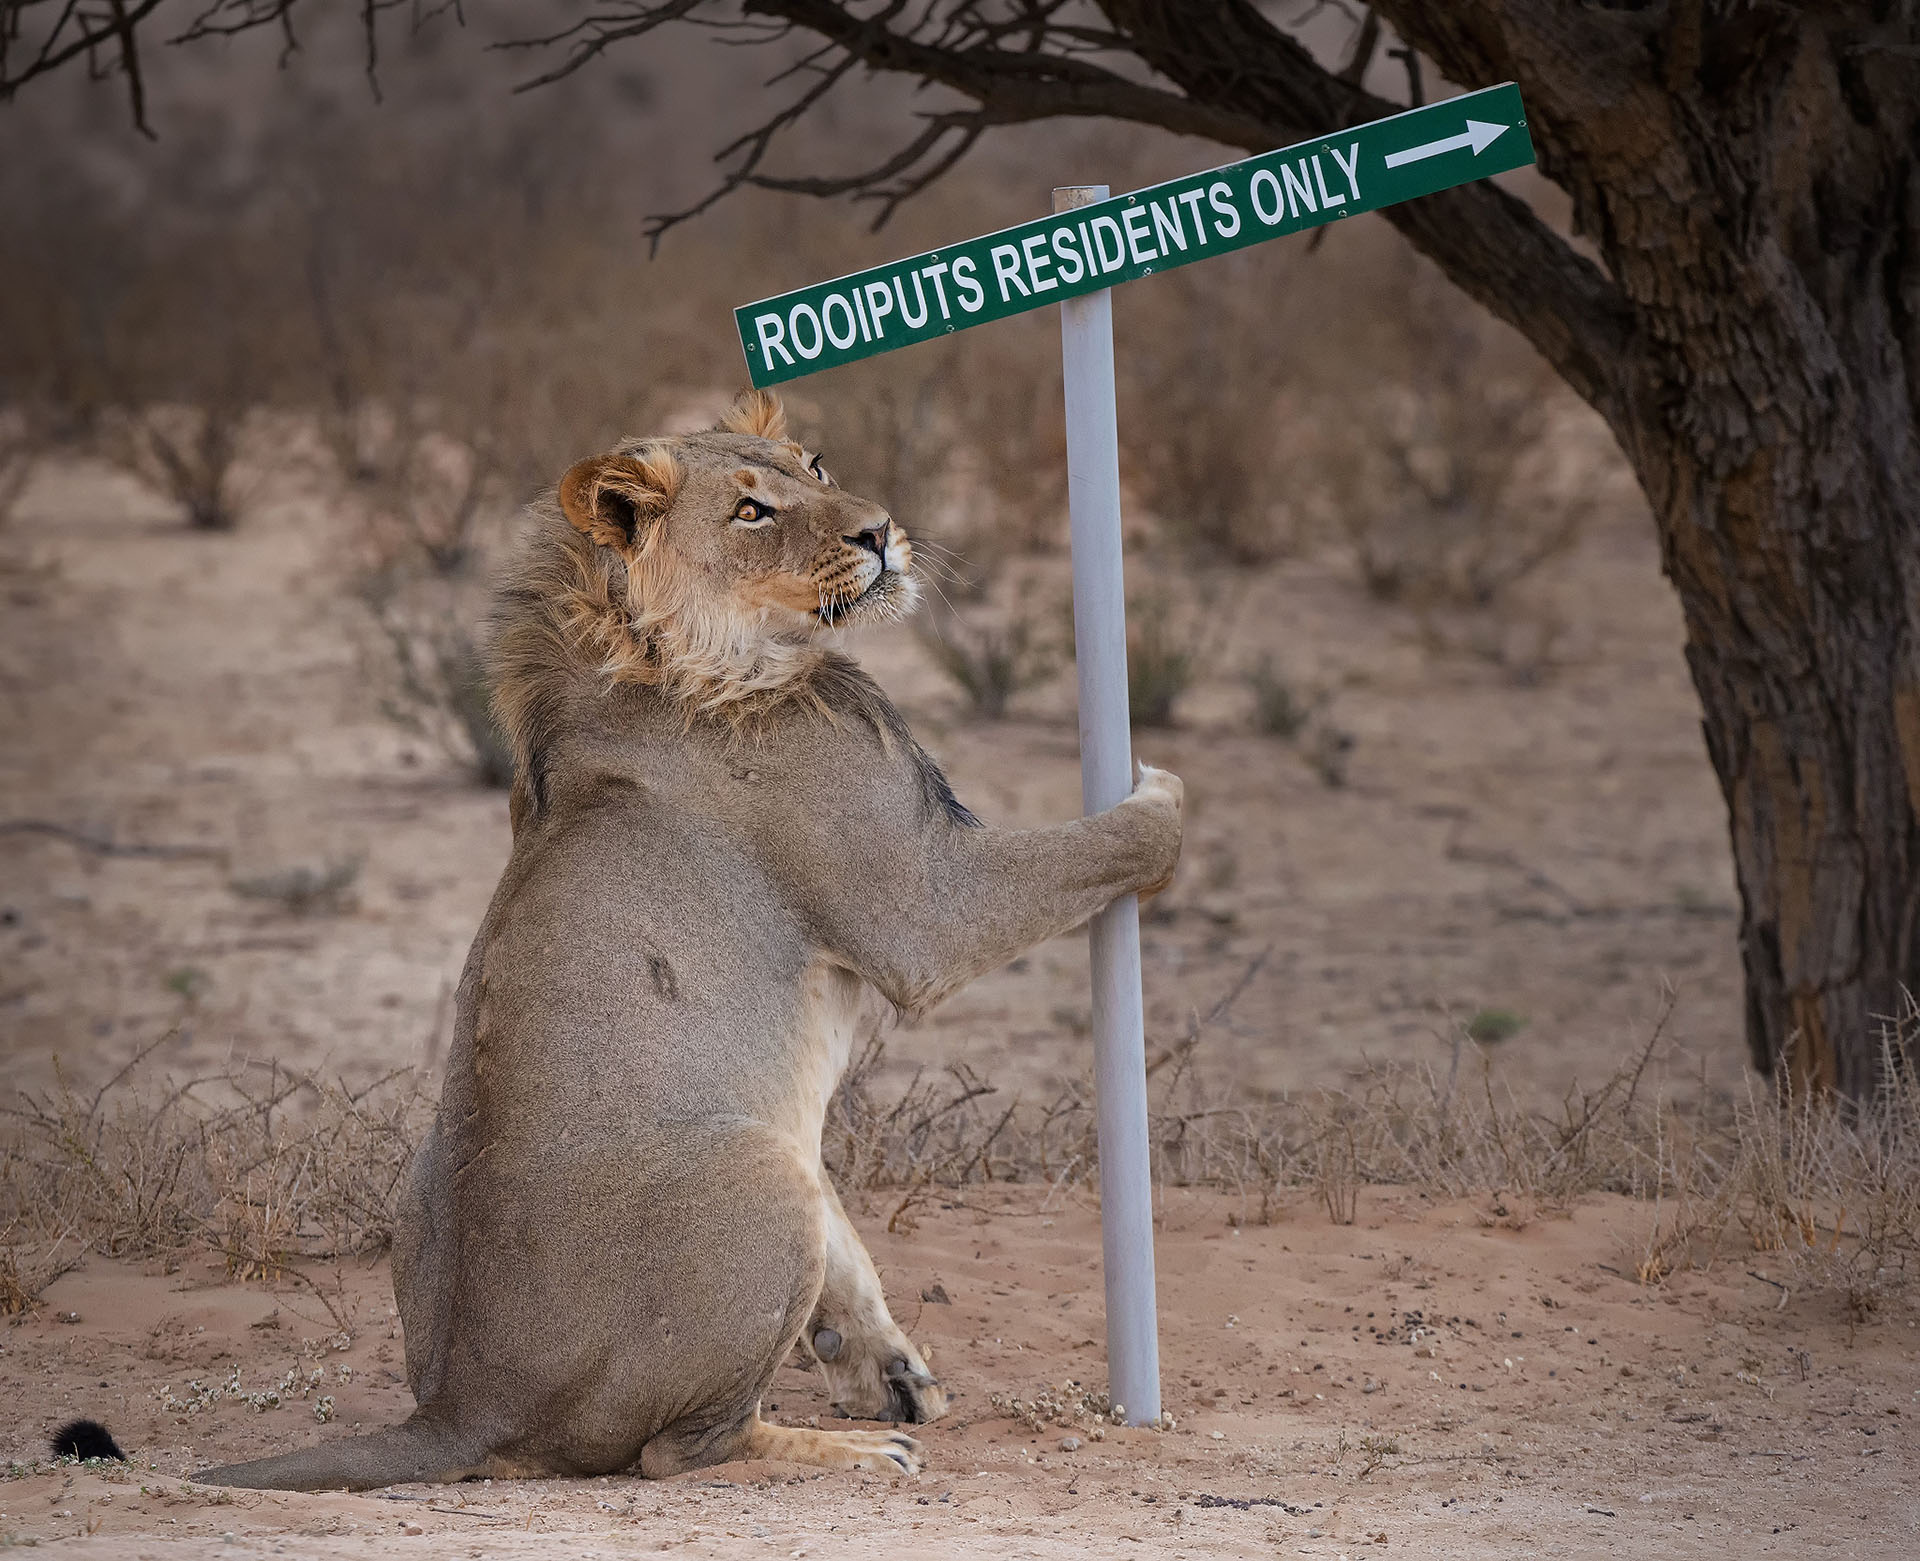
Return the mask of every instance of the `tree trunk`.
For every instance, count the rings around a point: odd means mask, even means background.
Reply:
[[[1545,170],[1574,194],[1577,223],[1594,240],[1631,312],[1630,340],[1608,388],[1591,399],[1611,424],[1654,506],[1666,571],[1684,605],[1690,669],[1702,701],[1707,748],[1726,797],[1739,890],[1748,1041],[1756,1068],[1860,1098],[1880,1079],[1882,1017],[1897,1013],[1901,987],[1920,988],[1920,439],[1915,426],[1920,355],[1920,42],[1912,20],[1881,26],[1875,6],[1762,7],[1671,4],[1636,13],[1506,2],[1437,6],[1409,2],[1378,7],[1459,81],[1519,80]],[[1525,309],[1499,309],[1527,331]]]
[[[1909,475],[1903,499],[1884,492],[1859,460],[1804,463],[1787,449],[1748,449],[1720,492],[1703,483],[1691,449],[1667,479],[1661,525],[1668,572],[1680,591],[1688,627],[1688,661],[1703,704],[1707,745],[1727,802],[1739,886],[1748,1041],[1755,1066],[1766,1072],[1783,1063],[1794,1085],[1864,1097],[1878,1081],[1880,1018],[1897,1013],[1901,986],[1920,986],[1915,942],[1920,860],[1915,798],[1920,782],[1920,687],[1916,687],[1910,568],[1920,540],[1920,488]],[[1828,413],[1816,395],[1778,404],[1782,416]],[[1741,537],[1767,533],[1764,547],[1742,547]]]

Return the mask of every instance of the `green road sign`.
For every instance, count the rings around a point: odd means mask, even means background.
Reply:
[[[1296,145],[740,307],[734,312],[753,385],[769,386],[1349,216],[1378,209],[1534,162],[1518,88],[1508,82]]]

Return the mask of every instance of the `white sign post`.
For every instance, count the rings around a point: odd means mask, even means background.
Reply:
[[[1061,315],[1075,636],[1084,810],[1096,814],[1122,801],[1133,787],[1111,290],[1064,300]],[[1143,1010],[1137,897],[1127,894],[1096,915],[1089,924],[1094,1047],[1110,1397],[1130,1425],[1158,1421],[1160,1398]],[[1055,189],[1056,214],[1107,199],[1107,186]]]

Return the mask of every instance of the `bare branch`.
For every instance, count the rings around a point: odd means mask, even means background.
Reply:
[[[1527,48],[1550,19],[1513,15],[1528,8],[1476,0],[1449,7],[1385,0],[1361,19],[1345,67],[1330,70],[1250,0],[998,0],[890,0],[878,5],[826,0],[602,0],[568,26],[515,41],[514,47],[565,52],[520,90],[561,80],[617,45],[634,43],[671,24],[699,25],[741,46],[763,46],[797,35],[817,40],[774,79],[810,78],[789,102],[718,154],[726,169],[712,193],[691,207],[653,219],[653,239],[744,186],[870,199],[880,206],[876,224],[955,165],[987,129],[1050,118],[1101,116],[1258,152],[1399,111],[1361,86],[1384,22],[1453,77],[1470,85],[1503,78],[1513,47]],[[1575,388],[1619,426],[1636,357],[1627,304],[1611,281],[1513,196],[1485,182],[1390,208],[1384,215],[1470,295],[1526,334]],[[934,112],[890,154],[848,173],[787,174],[769,166],[780,137],[857,69],[903,77],[954,93],[957,103]],[[0,0],[0,93],[98,47],[115,46],[132,87],[135,30],[161,0],[114,0],[112,16],[66,2],[35,55],[16,71],[5,55],[23,12],[54,0]],[[179,42],[273,24],[291,36],[294,0],[201,0]],[[1576,21],[1601,53],[1617,57],[1653,23],[1617,20],[1610,14]],[[370,74],[377,64],[379,13],[410,0],[358,0]],[[1544,171],[1557,178],[1566,161],[1551,156],[1554,126],[1545,126]],[[1566,6],[1542,7],[1564,27]]]
[[[1348,60],[1339,73],[1341,81],[1356,86],[1361,85],[1377,49],[1381,31],[1381,24],[1378,15],[1369,11],[1362,22]]]
[[[127,51],[133,48],[139,27],[165,0],[115,0],[107,14],[83,10],[79,0],[61,0],[59,12],[24,65],[15,68],[11,57],[21,41],[25,14],[44,5],[45,0],[0,0],[0,100],[11,96],[24,82],[60,69],[79,59],[88,60],[90,70],[97,70],[97,53],[110,44],[116,45],[124,65]],[[142,94],[135,87],[132,99],[137,124],[144,131]]]
[[[659,3],[616,6],[611,14],[592,13],[557,31],[504,41],[491,46],[497,49],[538,51],[564,44],[568,46],[564,58],[551,69],[515,87],[518,92],[550,84],[576,72],[615,44],[644,37],[670,22],[681,21],[705,22],[695,15],[708,0],[663,0]]]
[[[1426,101],[1420,54],[1410,44],[1388,50],[1389,57],[1402,62],[1407,78],[1409,105],[1413,107],[1424,106]]]
[[[1625,419],[1630,379],[1638,360],[1627,301],[1602,271],[1553,232],[1526,204],[1490,182],[1479,182],[1385,209],[1383,215],[1467,293],[1527,336],[1564,378],[1618,428]],[[1192,98],[1227,96],[1251,109],[1264,129],[1261,140],[1233,140],[1253,152],[1398,112],[1405,106],[1384,100],[1324,69],[1301,44],[1270,22],[1249,0],[1219,0],[1211,27],[1192,27],[1183,7],[1160,0],[1100,0],[1115,29],[1127,33],[1139,58]],[[1395,21],[1398,6],[1380,6],[1388,22]],[[1494,81],[1469,75],[1458,78],[1471,85]]]

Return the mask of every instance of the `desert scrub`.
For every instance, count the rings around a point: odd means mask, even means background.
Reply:
[[[384,1250],[390,1239],[402,1179],[431,1106],[412,1070],[398,1070],[359,1087],[268,1063],[239,1063],[181,1081],[158,1073],[151,1058],[179,1033],[170,1030],[142,1049],[117,1074],[88,1094],[61,1073],[50,1091],[18,1093],[0,1115],[0,1222],[6,1256],[0,1263],[0,1300],[15,1312],[31,1304],[65,1258],[90,1250],[110,1257],[174,1259],[194,1250],[218,1255],[234,1278],[302,1277],[301,1264]]]
[[[245,403],[221,400],[198,406],[160,405],[124,414],[103,423],[102,452],[112,461],[179,506],[190,529],[220,533],[236,529],[258,485],[245,483],[240,473],[243,429],[251,410]]]
[[[1327,713],[1332,693],[1323,688],[1308,694],[1283,672],[1272,655],[1265,655],[1243,676],[1253,697],[1253,724],[1256,731],[1296,745],[1299,755],[1324,786],[1334,790],[1345,786],[1355,740],[1352,734],[1332,721]]]
[[[1140,599],[1130,604],[1127,643],[1127,664],[1130,721],[1135,728],[1163,728],[1173,725],[1175,706],[1193,679],[1199,648],[1194,634],[1181,632],[1175,626],[1172,606],[1163,595]]]
[[[395,725],[431,743],[482,785],[504,789],[513,782],[513,758],[510,746],[493,713],[484,655],[462,612],[458,595],[432,582],[405,581],[384,570],[362,579],[357,591],[376,633],[362,656],[378,694],[381,712]]]
[[[1275,341],[1294,342],[1297,332],[1275,319],[1277,274],[1292,268],[1279,254],[1243,252],[1213,260],[1205,272],[1180,270],[1155,280],[1153,293],[1125,293],[1116,305],[1124,312],[1127,349],[1118,367],[1122,426],[1151,431],[1148,437],[1124,440],[1121,451],[1126,480],[1167,538],[1209,562],[1256,566],[1298,550],[1301,523],[1288,468],[1286,389],[1295,375],[1294,352],[1273,350]]]
[[[1294,740],[1329,703],[1330,695],[1325,689],[1308,692],[1286,673],[1275,657],[1267,653],[1244,674],[1244,680],[1253,698],[1253,725],[1258,732],[1287,741]]]
[[[990,720],[1003,717],[1012,698],[1048,680],[1059,667],[1057,647],[1032,609],[1030,598],[1023,596],[999,622],[985,612],[965,611],[949,606],[921,615],[916,621],[916,635],[934,662],[966,699],[971,713]]]
[[[1309,767],[1325,786],[1331,789],[1343,788],[1347,782],[1349,765],[1356,740],[1350,732],[1325,720],[1316,723],[1303,747],[1303,754]]]
[[[363,865],[358,857],[317,864],[299,864],[230,880],[230,889],[242,897],[272,902],[290,915],[345,914],[358,906],[352,890]],[[167,987],[185,997],[196,997],[205,984],[205,973],[186,967],[168,974]]]
[[[1497,1007],[1488,1007],[1477,1010],[1466,1023],[1465,1030],[1469,1039],[1481,1046],[1496,1044],[1518,1035],[1526,1026],[1526,1018],[1513,1010]]]

